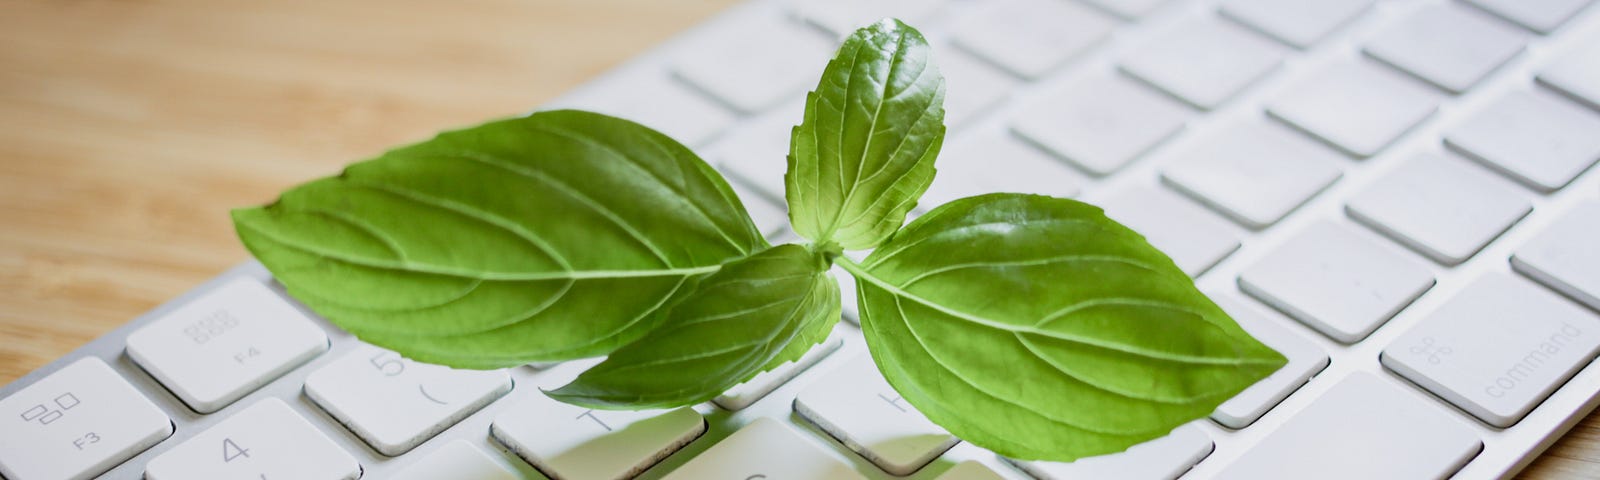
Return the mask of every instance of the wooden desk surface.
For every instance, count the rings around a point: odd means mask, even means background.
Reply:
[[[423,139],[440,129],[518,113],[547,100],[731,4],[737,0],[366,0],[362,1],[256,0],[0,0],[0,384],[8,383],[247,258],[232,232],[227,209],[269,201],[288,186],[336,172],[345,164],[399,144]],[[1525,472],[1526,478],[1600,478],[1600,415],[1591,415]]]

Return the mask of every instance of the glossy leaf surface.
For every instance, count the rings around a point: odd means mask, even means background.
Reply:
[[[956,200],[917,219],[858,265],[843,264],[857,276],[862,326],[876,364],[899,393],[934,422],[967,441],[1012,458],[1063,461],[1121,451],[1211,413],[1217,405],[1284,365],[1284,357],[1252,338],[1194,286],[1190,278],[1138,234],[1105,217],[1099,208],[1071,200],[1021,194],[993,194]]]
[[[638,124],[592,112],[551,111],[453,131],[348,167],[341,175],[309,182],[284,193],[275,204],[233,211],[236,229],[247,247],[299,301],[362,339],[422,361],[464,368],[492,368],[601,355],[638,338],[659,323],[665,310],[726,261],[741,258],[766,246],[733,192],[718,174],[681,144]]]
[[[822,342],[840,317],[840,293],[824,259],[800,245],[782,245],[725,265],[720,271],[703,279],[695,293],[673,308],[660,328],[612,353],[605,361],[581,374],[574,382],[547,394],[564,402],[595,408],[620,409],[670,408],[705,402],[761,372],[800,358],[808,349]]]
[[[820,242],[835,242],[850,250],[874,247],[896,231],[934,177],[933,164],[944,138],[944,79],[933,62],[930,48],[919,32],[897,20],[887,19],[855,32],[844,42],[835,58],[830,61],[816,90],[808,94],[804,122],[793,130],[786,182],[786,194],[792,226],[799,235]]]

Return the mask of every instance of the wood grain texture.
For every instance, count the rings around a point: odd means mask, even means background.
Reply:
[[[227,209],[269,201],[286,187],[337,171],[345,164],[442,130],[525,111],[717,12],[736,0],[371,0],[330,2],[317,0],[0,0],[0,383],[8,383],[247,258],[232,232]],[[1590,416],[1529,468],[1524,478],[1600,478],[1600,416]]]

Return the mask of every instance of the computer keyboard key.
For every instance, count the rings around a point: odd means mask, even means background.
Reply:
[[[1215,108],[1231,98],[1248,86],[1264,77],[1281,64],[1287,52],[1287,48],[1226,22],[1207,18],[1191,20],[1130,51],[1119,66],[1123,71],[1197,107],[1204,109]]]
[[[728,183],[743,205],[759,232],[765,237],[770,238],[783,232],[789,227],[788,218],[786,210],[772,199],[747,187],[738,179],[728,179]]]
[[[1232,0],[1224,3],[1220,10],[1223,15],[1286,43],[1301,48],[1307,48],[1323,39],[1341,26],[1352,21],[1372,5],[1375,0]]]
[[[1330,362],[1329,355],[1314,343],[1295,332],[1291,332],[1279,318],[1268,318],[1267,314],[1228,294],[1211,294],[1211,299],[1226,312],[1243,328],[1254,337],[1287,357],[1288,364],[1221,404],[1210,416],[1214,421],[1229,428],[1241,429],[1249,426],[1328,366]]]
[[[1469,3],[1539,33],[1550,33],[1559,27],[1594,0],[1463,0]]]
[[[838,349],[843,343],[843,337],[836,331],[820,344],[813,346],[800,358],[794,361],[785,363],[773,369],[759,374],[749,380],[732,387],[713,399],[714,404],[731,411],[740,410],[763,398],[779,387],[791,380],[800,373],[814,365],[820,360]],[[847,301],[853,304],[855,298],[851,297]]]
[[[863,354],[842,364],[825,376],[816,380],[797,396],[793,406],[798,413],[862,456],[893,475],[909,475],[935,459],[960,441],[931,422],[899,396],[881,375],[869,356]]]
[[[1324,220],[1306,227],[1242,273],[1238,279],[1239,287],[1251,295],[1339,342],[1353,343],[1361,340],[1434,285],[1435,281],[1431,271],[1424,265],[1396,248],[1359,234],[1350,228]]]
[[[1531,90],[1511,92],[1475,113],[1465,122],[1446,132],[1445,143],[1453,149],[1539,191],[1552,192],[1565,186],[1600,159],[1600,120],[1600,115],[1551,94]]]
[[[1269,114],[1354,156],[1368,157],[1376,154],[1433,114],[1442,99],[1440,92],[1408,77],[1367,61],[1342,62],[1305,76],[1268,104]]]
[[[1600,37],[1590,37],[1590,41],[1578,49],[1554,61],[1536,77],[1539,82],[1575,100],[1585,104],[1592,109],[1600,110]]]
[[[1181,130],[1191,115],[1191,109],[1177,101],[1124,79],[1108,75],[1099,75],[1070,83],[1053,95],[1024,109],[1011,121],[1011,128],[1015,133],[1096,175],[1107,175],[1120,169],[1167,138]]]
[[[1492,273],[1478,279],[1385,348],[1379,358],[1385,366],[1494,427],[1511,427],[1600,353],[1600,318],[1563,298],[1522,279],[1506,274]]]
[[[934,478],[934,480],[1004,480],[1006,479],[987,466],[977,461],[969,460],[960,463],[946,471],[939,476]]]
[[[1186,273],[1196,278],[1239,248],[1241,232],[1232,224],[1177,194],[1157,186],[1140,186],[1126,189],[1093,202],[1103,208],[1111,218],[1142,234],[1153,245],[1168,255]]]
[[[960,198],[998,192],[1030,193],[1060,197],[1075,197],[1088,179],[1068,165],[1022,140],[1004,132],[963,138],[957,145],[950,145],[941,153],[938,164],[938,174],[918,204],[919,210],[928,211],[938,206]]]
[[[1431,152],[1417,154],[1355,194],[1345,206],[1350,216],[1391,238],[1445,265],[1456,265],[1468,259],[1530,212],[1532,207],[1523,190],[1507,180],[1465,161]]]
[[[690,40],[672,64],[672,71],[681,78],[743,113],[759,113],[785,101],[799,99],[806,89],[814,86],[828,60],[836,49],[835,44],[824,35],[782,18],[760,16],[755,19],[720,28],[705,31],[699,36]]]
[[[1532,239],[1517,249],[1511,260],[1514,269],[1558,292],[1585,304],[1600,312],[1600,202],[1590,201],[1578,206],[1540,232]]]
[[[1441,3],[1413,12],[1408,18],[1389,26],[1368,42],[1364,49],[1367,54],[1451,92],[1458,93],[1466,91],[1523,50],[1529,36],[1523,31],[1488,18],[1480,12],[1451,3]]]
[[[1089,3],[1127,20],[1137,20],[1151,13],[1170,0],[1084,0]]]
[[[1275,223],[1331,185],[1342,176],[1342,165],[1346,160],[1336,152],[1286,128],[1263,119],[1254,119],[1230,126],[1182,152],[1161,174],[1165,182],[1245,226],[1255,229],[1265,228]]]
[[[97,357],[86,357],[75,361],[0,400],[0,475],[15,480],[79,480],[92,478],[157,444],[171,435],[175,429],[168,416]]]
[[[433,480],[454,478],[468,480],[518,480],[516,474],[495,461],[486,454],[462,440],[455,440],[435,450],[416,462],[404,467],[394,480]]]
[[[812,441],[803,437],[792,428],[771,417],[759,417],[664,477],[665,480],[739,479],[794,480],[865,480],[862,475]]]
[[[380,453],[394,457],[408,451],[510,391],[513,382],[506,371],[457,370],[408,360],[393,352],[361,343],[342,357],[324,366],[307,377],[304,387],[305,395]]]
[[[939,52],[936,60],[946,79],[947,90],[945,103],[947,127],[957,128],[1005,99],[1019,83],[1015,78],[991,65],[974,58],[968,53],[955,49],[947,49]]]
[[[857,29],[888,17],[897,18],[910,25],[920,25],[933,16],[948,3],[944,0],[793,0],[788,2],[797,16],[841,38],[849,35]]]
[[[126,346],[129,357],[197,412],[211,414],[326,351],[330,342],[322,329],[259,281],[240,277],[230,280],[129,335]]]
[[[543,109],[570,108],[589,110],[630,120],[657,130],[685,145],[696,147],[702,146],[733,124],[736,118],[733,112],[670,77],[667,73],[651,72],[647,73],[605,78],[571,95],[560,99]]]
[[[998,0],[977,6],[977,11],[964,16],[955,27],[955,41],[957,45],[1024,78],[1037,79],[1054,70],[1110,35],[1119,24],[1115,18],[1079,3],[1059,0]]]
[[[787,170],[787,157],[789,153],[791,128],[800,123],[799,118],[752,122],[749,126],[729,132],[716,143],[708,158],[720,170],[744,182],[772,200],[779,201],[785,199],[786,189],[784,177]]]
[[[1069,463],[1033,461],[1029,462],[1011,461],[1033,477],[1043,480],[1101,479],[1150,480],[1174,480],[1209,455],[1214,450],[1214,443],[1208,436],[1193,424],[1185,424],[1166,436],[1136,445],[1124,452],[1085,458]]]
[[[362,469],[357,460],[277,398],[268,398],[250,406],[152,459],[146,466],[145,480],[287,479],[304,480],[352,480],[362,476]]]
[[[1277,480],[1289,478],[1308,480],[1406,480],[1426,478],[1447,479],[1482,450],[1482,442],[1465,422],[1430,400],[1371,374],[1356,372],[1343,379],[1256,444],[1216,477],[1237,480]]]
[[[490,431],[494,438],[550,478],[556,480],[626,479],[637,475],[701,436],[706,430],[705,419],[689,406],[672,410],[619,411],[595,410],[559,402],[539,393],[532,393],[526,399],[506,410],[493,420]]]

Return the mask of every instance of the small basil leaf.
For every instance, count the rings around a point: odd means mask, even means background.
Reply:
[[[1063,461],[1116,452],[1163,435],[1183,423],[1208,415],[1222,402],[1284,365],[1284,357],[1251,337],[1194,286],[1189,277],[1138,234],[1104,216],[1099,208],[1071,200],[1019,194],[993,194],[956,200],[917,219],[858,265],[840,261],[856,275],[862,327],[874,360],[896,391],[930,419],[964,440],[1012,458]]]
[[[644,337],[613,352],[606,360],[581,374],[574,382],[546,394],[560,401],[592,408],[617,409],[671,408],[704,402],[761,372],[801,357],[811,347],[822,342],[840,317],[840,296],[837,284],[827,272],[827,260],[799,245],[782,245],[727,264],[701,282],[696,292],[672,309],[661,326]]]
[[[550,361],[602,355],[639,337],[659,322],[666,307],[689,292],[698,279],[767,245],[724,180],[687,148],[641,125],[604,115],[574,111],[550,111],[450,132],[349,167],[339,176],[317,180],[285,192],[275,204],[233,211],[236,229],[247,248],[304,304],[362,339],[422,361],[466,368],[498,368],[534,361]]]
[[[835,242],[849,250],[875,247],[895,232],[934,178],[934,160],[941,147],[945,131],[943,123],[944,80],[931,58],[931,50],[919,31],[891,18],[854,32],[842,45],[835,58],[827,64],[818,88],[808,95],[804,120],[793,132],[785,182],[791,222],[797,234],[819,242]]]

